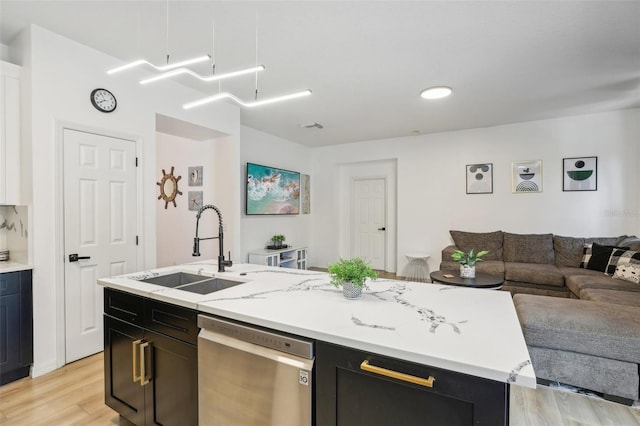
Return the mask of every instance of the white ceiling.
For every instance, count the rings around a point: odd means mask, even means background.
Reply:
[[[123,60],[113,66],[141,57],[157,64],[166,63],[167,49],[174,61],[213,51],[219,73],[254,65],[256,61],[267,66],[257,79],[261,99],[310,88],[313,96],[242,111],[242,124],[309,146],[316,146],[480,127],[627,108],[640,107],[640,1],[288,1],[170,1],[168,47],[167,42],[167,2],[163,1],[22,1],[1,0],[0,5],[0,43],[8,45],[25,24],[34,23]],[[222,82],[222,89],[248,101],[254,98],[255,76],[246,76]],[[432,85],[449,85],[454,91],[451,97],[438,101],[424,101],[418,96],[421,90]],[[218,84],[206,84],[184,77],[179,80],[208,94],[218,93]],[[203,75],[211,72],[209,65],[192,67]],[[302,129],[301,124],[321,123],[325,128]]]

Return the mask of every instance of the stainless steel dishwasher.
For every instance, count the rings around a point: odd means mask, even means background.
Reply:
[[[198,325],[201,329],[198,338],[198,371],[199,425],[246,426],[256,425],[299,426],[312,424],[313,370],[314,357],[312,341],[275,333],[237,323],[199,314]]]

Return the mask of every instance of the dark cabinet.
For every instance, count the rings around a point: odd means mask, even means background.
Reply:
[[[171,305],[131,294],[110,289],[105,289],[104,325],[105,403],[136,425],[198,425],[197,345],[197,311]]]
[[[0,385],[28,376],[33,359],[33,313],[32,290],[32,270],[26,270],[0,274]]]
[[[413,425],[508,425],[509,388],[507,384],[373,354],[323,342],[316,342],[316,426],[336,425],[340,426]]]

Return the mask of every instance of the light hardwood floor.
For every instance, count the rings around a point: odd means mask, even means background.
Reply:
[[[103,355],[100,353],[73,363],[53,372],[34,379],[26,378],[0,387],[0,425],[30,426],[45,425],[131,425],[104,404]],[[510,420],[512,426],[567,426],[583,425],[640,426],[640,408],[633,408],[584,395],[571,393],[542,386],[535,390],[511,386]]]

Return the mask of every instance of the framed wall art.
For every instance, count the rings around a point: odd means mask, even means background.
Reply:
[[[189,175],[188,184],[190,186],[202,186],[202,180],[203,166],[195,166],[193,167],[188,167],[188,177]]]
[[[269,166],[247,163],[246,186],[246,215],[297,215],[300,211],[300,173]]]
[[[597,157],[576,157],[574,158],[563,158],[563,191],[597,191]]]
[[[493,163],[481,163],[477,164],[466,165],[466,194],[489,194],[493,193]]]
[[[512,191],[514,193],[523,193],[542,192],[542,160],[536,160],[534,161],[529,161],[513,162],[511,171]]]
[[[301,191],[300,195],[301,205],[301,214],[310,214],[310,176],[305,174],[300,174],[300,180]]]
[[[188,191],[188,209],[191,211],[198,211],[203,205],[203,191]]]

